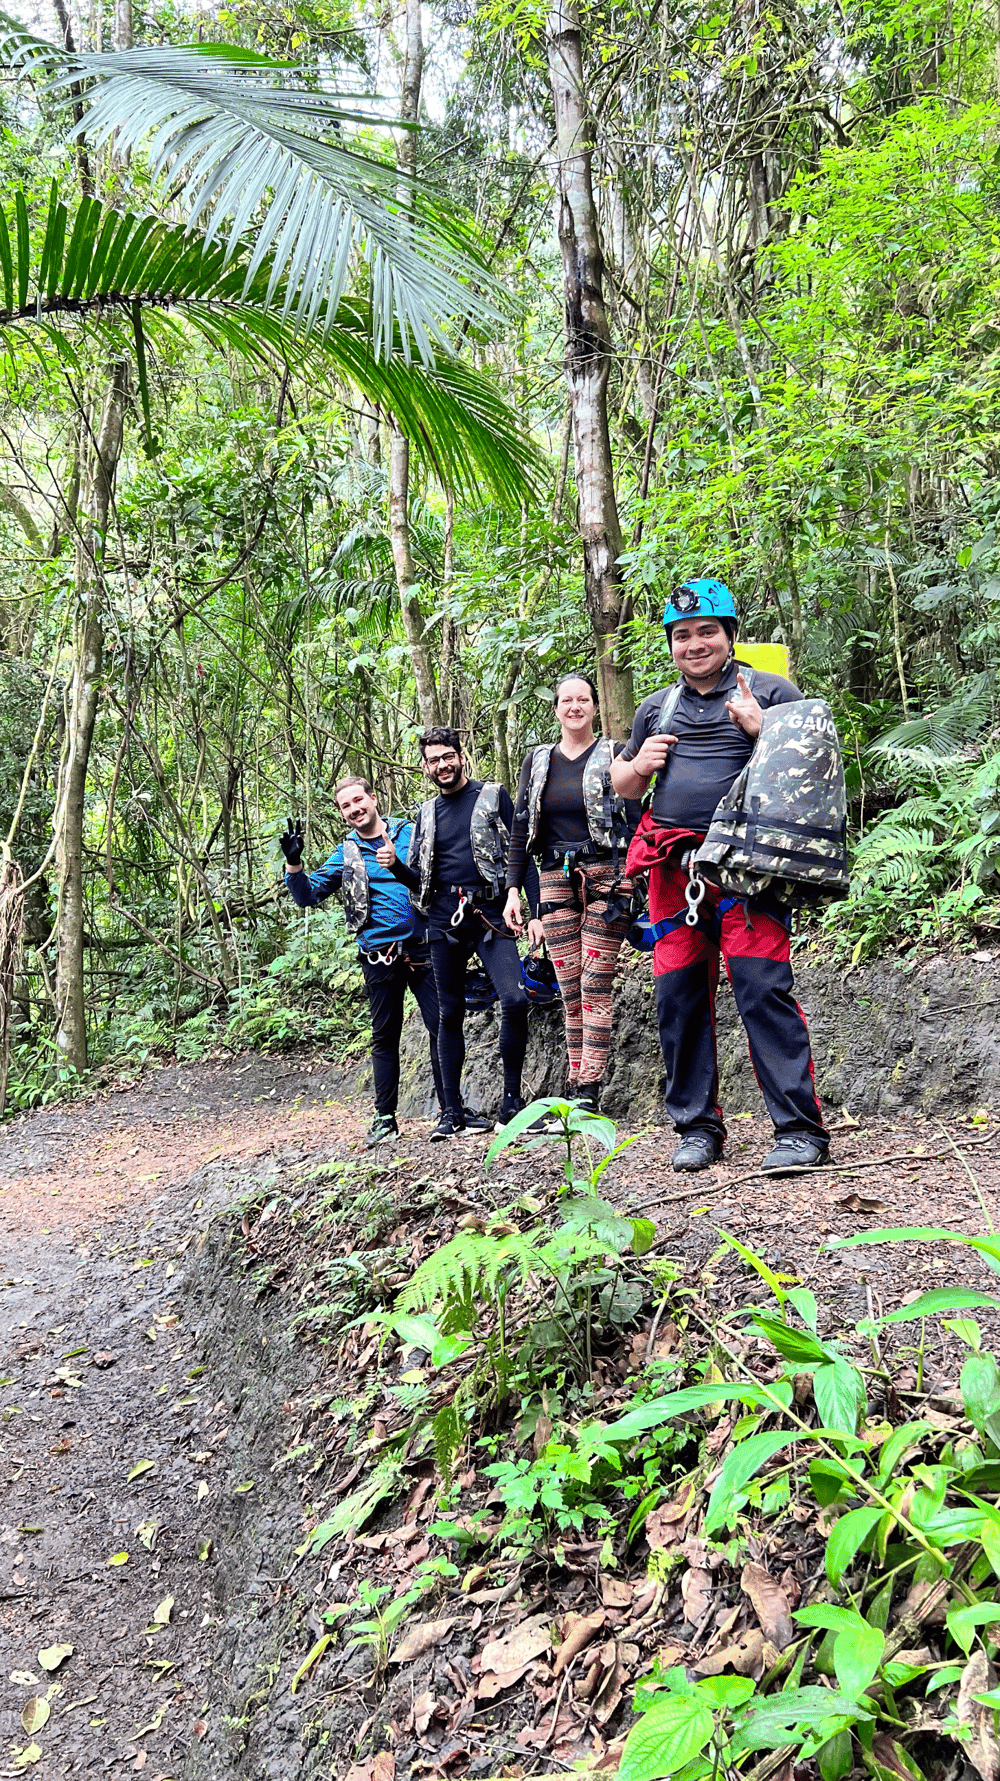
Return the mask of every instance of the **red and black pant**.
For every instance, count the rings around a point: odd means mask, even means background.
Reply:
[[[681,922],[655,943],[654,958],[658,1026],[666,1073],[666,1110],[679,1133],[708,1129],[722,1139],[726,1132],[719,1100],[715,1001],[722,955],[747,1036],[752,1066],[778,1136],[802,1135],[822,1145],[829,1143],[815,1091],[808,1027],[793,992],[788,915],[781,905],[766,896],[720,910],[720,904],[730,901],[721,890],[707,884],[697,928]],[[649,869],[649,913],[653,924],[684,914],[688,875],[678,860],[669,859]]]

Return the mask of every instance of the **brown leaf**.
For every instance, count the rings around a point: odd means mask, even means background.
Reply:
[[[532,1445],[536,1459],[551,1437],[553,1430],[553,1423],[551,1418],[543,1413],[537,1419],[532,1437]]]
[[[995,1673],[981,1649],[972,1655],[964,1668],[960,1682],[956,1710],[959,1723],[970,1728],[971,1738],[963,1743],[964,1754],[984,1781],[997,1781],[1000,1774],[1000,1748],[994,1728],[994,1711],[973,1700],[973,1694],[986,1692],[995,1685]]]
[[[389,1752],[382,1752],[377,1755],[351,1766],[344,1777],[344,1781],[395,1781],[396,1770],[395,1759]]]
[[[905,1765],[895,1741],[885,1732],[877,1732],[873,1739],[873,1754],[877,1762],[884,1768],[899,1777],[901,1781],[914,1781],[912,1773]]]
[[[532,1667],[531,1663],[527,1663],[517,1669],[499,1672],[488,1672],[480,1677],[476,1689],[476,1698],[481,1701],[490,1701],[502,1692],[512,1687],[523,1679]]]
[[[623,1608],[631,1606],[633,1598],[632,1586],[622,1580],[611,1577],[605,1573],[601,1575],[600,1583],[602,1604],[606,1607]]]
[[[836,1205],[840,1208],[855,1212],[872,1213],[884,1209],[886,1201],[873,1196],[865,1196],[853,1191],[851,1193],[837,1200]]]
[[[692,1488],[681,1498],[652,1510],[647,1516],[643,1528],[651,1549],[659,1549],[667,1546],[679,1544],[683,1537],[683,1528],[691,1514],[694,1503],[694,1492]]]
[[[389,1661],[395,1665],[413,1661],[447,1639],[456,1623],[456,1616],[435,1621],[419,1623],[411,1627],[390,1655]]]
[[[684,1574],[681,1580],[681,1592],[686,1620],[693,1625],[697,1625],[710,1610],[714,1593],[711,1575],[707,1570],[689,1569]]]
[[[758,1679],[764,1670],[764,1655],[766,1642],[763,1633],[756,1629],[750,1629],[737,1641],[700,1659],[693,1667],[698,1675],[721,1675],[729,1666],[738,1674]]]
[[[558,1677],[573,1660],[595,1637],[605,1623],[606,1616],[602,1609],[587,1617],[571,1612],[562,1621],[563,1642],[558,1649],[553,1666],[553,1676]]]
[[[615,1641],[610,1640],[601,1648],[600,1659],[605,1673],[594,1696],[593,1715],[598,1724],[603,1725],[609,1720],[620,1703],[626,1678],[626,1673],[620,1661]]]
[[[761,1565],[750,1562],[744,1565],[741,1577],[741,1588],[751,1601],[766,1638],[782,1650],[794,1639],[794,1630],[790,1616],[789,1605],[784,1589]]]
[[[413,1705],[414,1728],[418,1736],[423,1736],[435,1714],[437,1703],[431,1691],[425,1691],[415,1698]]]
[[[488,1641],[481,1654],[481,1672],[507,1673],[521,1668],[534,1658],[548,1652],[553,1647],[549,1617],[541,1615],[522,1623],[501,1639]]]

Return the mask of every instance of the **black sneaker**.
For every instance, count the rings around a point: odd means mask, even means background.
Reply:
[[[461,1110],[461,1118],[463,1122],[463,1131],[468,1134],[476,1135],[494,1131],[494,1121],[482,1113],[476,1113],[463,1106]]]
[[[373,1148],[382,1143],[394,1143],[398,1141],[399,1132],[397,1122],[394,1114],[380,1114],[376,1113],[371,1126],[365,1135],[364,1142],[365,1148]]]
[[[464,1120],[461,1115],[456,1115],[445,1109],[440,1115],[437,1123],[429,1135],[429,1142],[440,1142],[448,1140],[462,1133],[465,1129]]]
[[[495,1123],[495,1129],[499,1131],[503,1130],[527,1104],[521,1097],[505,1096],[500,1112]],[[546,1130],[546,1120],[541,1116],[524,1128],[526,1132],[541,1132]]]
[[[764,1172],[775,1174],[788,1173],[803,1168],[820,1166],[828,1160],[828,1146],[803,1134],[779,1137],[773,1149],[764,1159],[761,1167]]]
[[[683,1136],[682,1142],[672,1157],[672,1169],[677,1172],[696,1172],[710,1167],[722,1157],[722,1142],[713,1132],[705,1129],[695,1129]]]
[[[599,1080],[579,1085],[571,1098],[573,1104],[578,1110],[596,1115],[599,1111],[599,1101],[602,1084]]]

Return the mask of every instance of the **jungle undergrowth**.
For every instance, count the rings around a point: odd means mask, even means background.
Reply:
[[[721,1313],[675,1258],[655,1253],[650,1221],[623,1215],[597,1190],[623,1148],[612,1123],[559,1101],[536,1102],[490,1146],[487,1185],[504,1151],[560,1148],[563,1180],[554,1191],[534,1188],[485,1209],[451,1186],[414,1174],[405,1158],[325,1165],[320,1198],[291,1215],[301,1253],[326,1252],[319,1272],[295,1279],[294,1339],[324,1345],[354,1388],[310,1405],[313,1432],[300,1559],[345,1576],[369,1547],[391,1553],[394,1528],[415,1527],[417,1566],[400,1574],[385,1559],[329,1606],[324,1650],[369,1648],[377,1691],[414,1612],[461,1613],[471,1581],[548,1575],[554,1666],[562,1643],[572,1640],[576,1709],[597,1753],[617,1731],[623,1781],[769,1774],[786,1759],[816,1763],[822,1781],[866,1771],[879,1781],[924,1773],[929,1722],[976,1758],[975,1727],[1000,1709],[989,1681],[1000,1629],[1000,1370],[974,1314],[1000,1311],[1000,1294],[941,1286],[835,1340],[821,1335],[818,1298],[721,1227],[716,1255],[735,1254],[762,1299]],[[560,1583],[580,1549],[590,1552],[596,1603],[633,1603],[625,1628],[632,1684],[602,1719],[588,1681],[599,1659],[575,1609],[559,1613]],[[895,1378],[936,1320],[967,1350],[954,1416],[931,1415]],[[664,1642],[672,1601],[698,1599],[689,1578],[734,1598],[720,1633]],[[962,1244],[1000,1274],[1000,1241],[992,1235],[905,1228],[860,1233],[846,1243]],[[821,1573],[774,1575],[766,1556],[800,1545],[807,1534],[823,1554]],[[664,1339],[635,1366],[627,1358],[656,1327]],[[289,1213],[272,1198],[243,1229]],[[346,1475],[322,1456],[339,1448],[355,1462]],[[267,1263],[255,1273],[262,1293],[275,1285]],[[541,1114],[553,1129],[535,1138],[526,1129]],[[531,1685],[543,1692],[545,1658]]]

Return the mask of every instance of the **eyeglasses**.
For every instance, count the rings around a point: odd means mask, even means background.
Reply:
[[[462,758],[456,750],[448,750],[440,754],[432,756],[428,754],[424,758],[426,767],[450,764],[458,761]]]

